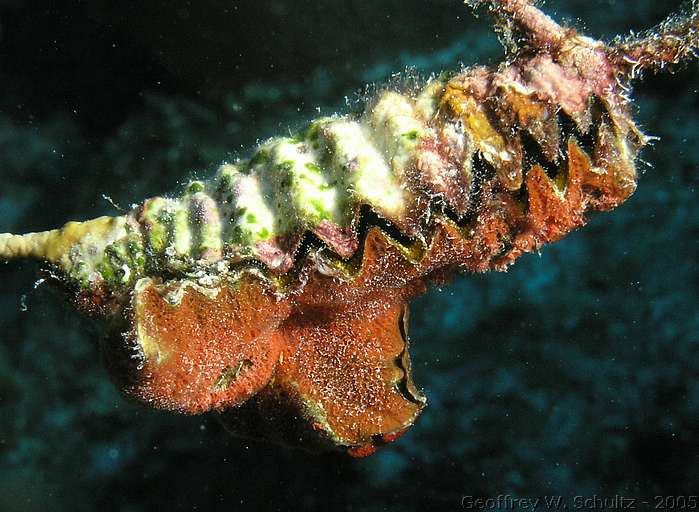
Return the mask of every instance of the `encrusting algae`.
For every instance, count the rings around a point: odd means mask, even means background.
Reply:
[[[477,66],[435,78],[419,92],[384,91],[371,101],[362,115],[319,118],[294,136],[267,140],[248,159],[222,165],[212,179],[188,183],[182,196],[149,198],[123,216],[101,218],[42,233],[0,235],[0,259],[29,258],[44,261],[82,310],[106,320],[107,334],[103,346],[111,373],[124,393],[159,408],[194,414],[217,409],[234,432],[295,444],[343,448],[353,455],[367,455],[409,428],[426,403],[411,378],[407,331],[407,301],[425,291],[428,282],[445,280],[455,271],[505,270],[519,255],[536,250],[586,223],[587,212],[613,209],[629,197],[636,188],[636,157],[648,138],[633,124],[629,95],[630,82],[646,70],[656,71],[692,58],[697,50],[698,15],[696,5],[688,15],[671,17],[652,32],[606,44],[559,25],[526,0],[491,0],[488,4],[508,49],[507,59],[495,69]]]

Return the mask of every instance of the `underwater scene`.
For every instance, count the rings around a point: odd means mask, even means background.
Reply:
[[[693,510],[699,508],[699,21],[696,2],[637,0],[397,0],[72,2],[0,1],[0,511],[301,510],[389,511],[456,510]]]

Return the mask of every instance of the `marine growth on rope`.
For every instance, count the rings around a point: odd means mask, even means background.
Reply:
[[[100,218],[41,233],[0,235],[0,259],[33,258],[43,261],[81,309],[104,320],[106,334],[102,347],[114,379],[125,393],[152,406],[190,414],[218,410],[232,431],[293,443],[344,448],[354,455],[366,455],[405,432],[425,406],[425,398],[412,382],[407,338],[407,302],[433,281],[442,281],[456,271],[479,272],[505,269],[523,253],[536,251],[584,224],[590,211],[614,209],[632,194],[636,186],[636,157],[647,140],[631,120],[630,85],[640,74],[691,59],[697,49],[698,11],[670,18],[653,31],[606,44],[555,23],[528,0],[492,0],[486,3],[507,46],[506,58],[496,69],[477,66],[438,76],[418,91],[385,90],[369,101],[363,114],[317,118],[293,136],[269,139],[256,147],[249,158],[221,165],[212,179],[188,183],[181,195],[148,198],[123,216]]]

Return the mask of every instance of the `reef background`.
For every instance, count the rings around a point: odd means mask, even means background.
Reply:
[[[416,383],[428,394],[429,406],[407,435],[370,458],[357,460],[334,454],[316,455],[229,437],[214,415],[186,417],[151,410],[121,398],[100,364],[96,342],[99,330],[75,313],[50,286],[34,287],[36,265],[0,264],[0,511],[175,510],[459,510],[463,495],[646,497],[698,493],[699,468],[699,65],[695,62],[637,84],[634,95],[641,127],[662,139],[644,151],[638,192],[615,212],[596,215],[587,227],[536,255],[524,256],[507,274],[465,275],[413,302],[411,312],[412,353]],[[477,19],[458,0],[304,1],[159,1],[147,2],[0,0],[0,232],[38,230],[110,213],[150,195],[175,190],[184,179],[207,172],[260,140],[320,115],[356,109],[368,83],[382,84],[408,65],[423,76],[463,64],[496,63],[502,54],[485,12]],[[544,10],[598,38],[648,28],[680,5],[676,0],[548,0]]]

